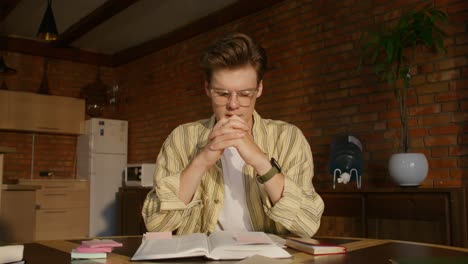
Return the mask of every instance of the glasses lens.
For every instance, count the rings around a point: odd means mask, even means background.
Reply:
[[[250,106],[253,96],[256,94],[257,90],[244,90],[237,92],[232,92],[225,90],[211,89],[211,93],[212,97],[213,100],[216,105],[221,105],[223,106],[228,104],[230,100],[237,100],[240,106]]]

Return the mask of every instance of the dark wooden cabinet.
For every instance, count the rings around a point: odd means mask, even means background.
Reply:
[[[147,194],[151,189],[147,187],[130,187],[128,186],[119,188],[118,196],[119,206],[119,217],[120,235],[141,235],[146,232],[146,228],[141,214],[143,203],[145,199]]]
[[[325,202],[325,209],[318,235],[356,236],[361,237],[403,240],[468,247],[465,188],[445,188],[441,189],[417,188],[395,188],[392,189],[337,191],[339,190],[318,191]]]
[[[446,188],[440,189],[418,188],[392,188],[394,189],[354,190],[318,190],[325,203],[325,208],[320,229],[316,235],[327,236],[361,237],[404,240],[441,244],[463,247],[468,247],[466,200],[468,192],[465,188]],[[152,188],[144,187],[124,187],[119,190],[121,235],[142,235],[146,230],[141,215],[141,210],[145,197]]]

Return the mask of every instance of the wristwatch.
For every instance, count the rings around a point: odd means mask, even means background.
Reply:
[[[262,184],[263,184],[270,180],[272,177],[281,172],[281,168],[277,161],[273,158],[271,158],[270,162],[272,166],[272,167],[266,174],[257,177],[257,181]]]

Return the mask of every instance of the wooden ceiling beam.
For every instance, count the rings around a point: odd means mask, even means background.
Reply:
[[[68,45],[82,36],[96,27],[127,8],[140,0],[108,0],[103,4],[86,16],[71,26],[59,36],[58,40],[54,44],[55,46],[64,47]]]
[[[16,52],[20,53],[59,59],[102,66],[112,66],[112,58],[108,55],[90,52],[74,48],[69,48],[55,47],[50,43],[39,41],[25,39],[0,36],[0,49],[12,52]]]
[[[184,40],[188,39],[202,33],[223,25],[271,6],[284,0],[264,0],[260,1],[244,0],[240,0],[206,17],[200,19],[186,26],[176,30],[157,38],[114,54],[112,59],[114,66],[119,66],[130,62],[134,60],[162,49],[166,48]]]
[[[16,6],[20,1],[21,0],[3,0],[1,1],[0,2],[0,23],[4,22],[3,21],[8,15]]]

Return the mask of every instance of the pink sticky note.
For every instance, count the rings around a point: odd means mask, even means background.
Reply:
[[[148,240],[155,239],[171,239],[172,237],[172,233],[169,231],[165,232],[148,232],[144,234],[144,239]]]
[[[105,248],[121,247],[123,246],[122,244],[110,239],[92,239],[94,240],[82,241],[82,245],[87,247],[96,248],[104,247]]]
[[[75,249],[76,252],[85,253],[105,253],[112,252],[112,248],[108,247],[89,247],[81,245],[76,248]]]

